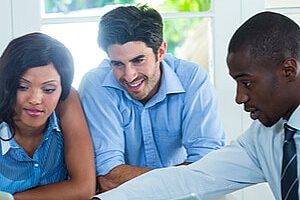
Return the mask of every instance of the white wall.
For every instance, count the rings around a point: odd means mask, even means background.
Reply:
[[[214,83],[219,95],[220,99],[220,107],[222,115],[223,124],[227,134],[227,142],[233,139],[242,132],[242,115],[243,113],[241,107],[236,105],[234,101],[235,93],[235,84],[231,77],[229,76],[226,61],[227,46],[231,36],[236,28],[240,25],[241,21],[241,9],[240,11],[241,4],[241,0],[228,0],[224,1],[220,0],[216,0],[215,5],[215,15],[213,23],[213,49],[214,71]],[[227,5],[231,5],[231,9],[226,9]]]
[[[12,23],[11,6],[11,2],[9,1],[0,1],[0,24],[1,28],[0,37],[0,52],[1,54],[3,50],[12,37],[11,35],[12,31]]]
[[[39,31],[41,28],[41,23],[40,25],[41,19],[41,13],[39,0],[25,0],[27,1],[21,0],[11,0],[12,4],[11,6],[11,10],[13,18],[12,22],[13,36],[14,38],[26,33],[34,31]]]
[[[0,3],[0,24],[1,28],[0,37],[1,35],[0,44],[0,53],[2,53],[4,49],[10,40],[14,38],[29,32],[35,31],[39,31],[41,26],[40,21],[41,21],[40,0],[1,0]]]

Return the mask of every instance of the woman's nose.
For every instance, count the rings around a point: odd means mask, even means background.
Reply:
[[[41,104],[43,95],[41,91],[32,91],[32,92],[29,99],[29,103],[34,104],[32,105],[36,105]]]

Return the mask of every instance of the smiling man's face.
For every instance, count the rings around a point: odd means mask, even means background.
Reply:
[[[119,84],[124,87],[129,94],[132,98],[137,100],[144,104],[156,94],[159,88],[161,75],[160,63],[163,59],[166,51],[166,46],[164,42],[159,49],[157,55],[155,55],[152,49],[146,46],[145,42],[136,41],[128,42],[122,45],[118,44],[113,44],[108,47],[108,52],[114,75]]]

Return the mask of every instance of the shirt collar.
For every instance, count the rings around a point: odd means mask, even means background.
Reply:
[[[300,130],[300,105],[298,105],[298,106],[294,112],[292,114],[287,123],[290,124],[288,125],[298,130]]]
[[[176,74],[171,68],[165,61],[162,61],[162,77],[160,89],[159,93],[160,92],[164,94],[178,93],[182,93],[185,92],[185,91],[181,83],[181,82]]]
[[[49,129],[53,130],[53,129],[57,131],[61,132],[60,127],[60,123],[59,119],[54,111],[49,117],[49,121],[47,129]]]
[[[53,112],[49,117],[49,121],[48,125],[47,130],[52,129],[50,130],[55,130],[60,132],[61,131],[59,125],[59,120],[55,112]],[[12,134],[8,125],[6,122],[2,122],[0,125],[0,133],[1,137],[7,139],[5,138],[9,138],[13,135]],[[1,144],[2,155],[5,155],[11,147],[12,148],[17,146],[13,145],[14,142],[12,140],[15,140],[14,139],[10,140],[11,141],[6,141],[0,140]],[[53,131],[49,131],[50,134]]]
[[[0,125],[0,134],[2,138],[7,139],[11,137],[12,135],[9,127],[7,123],[6,122],[2,122]],[[6,141],[0,140],[1,144],[2,155],[5,155],[11,146],[10,143],[10,141]]]
[[[112,68],[111,69],[105,78],[103,83],[102,85],[107,87],[111,87],[125,91],[125,89],[119,84],[115,78],[115,76],[114,76]],[[108,59],[105,59],[101,62],[100,67],[105,66],[111,66],[111,65]]]

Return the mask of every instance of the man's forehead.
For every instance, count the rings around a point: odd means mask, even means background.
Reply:
[[[110,62],[112,63],[119,62],[133,62],[139,59],[142,59],[148,57],[145,55],[138,55],[130,59],[128,57],[128,60],[123,59],[119,60],[110,58]]]
[[[232,77],[237,78],[235,77],[249,76],[259,69],[256,65],[255,63],[256,63],[250,55],[249,52],[243,51],[239,51],[237,52],[232,52],[227,55],[227,64],[229,71],[229,73]]]
[[[108,49],[108,55],[111,60],[117,60],[121,61],[121,60],[125,61],[129,61],[138,57],[145,56],[146,56],[151,53],[152,53],[152,49],[146,46],[145,43],[141,42],[129,42],[122,45],[118,44],[116,44],[110,45]]]

